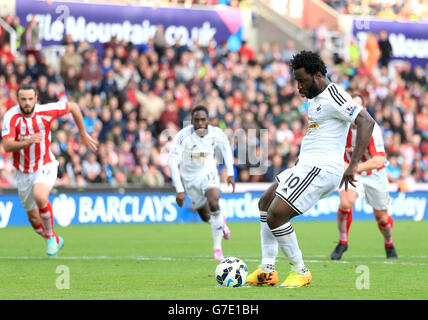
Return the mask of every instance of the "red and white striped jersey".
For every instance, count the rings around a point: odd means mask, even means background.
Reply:
[[[28,139],[30,135],[41,132],[45,138],[39,143],[35,143],[28,147],[15,152],[13,152],[13,166],[18,170],[25,173],[31,173],[36,172],[41,166],[56,160],[50,148],[51,142],[51,132],[50,128],[53,121],[64,114],[68,113],[68,104],[64,101],[58,101],[58,102],[41,105],[36,103],[32,118],[25,117],[21,112],[19,105],[13,107],[6,112],[3,122],[2,134],[2,138],[14,138],[16,142]]]
[[[374,127],[371,139],[369,144],[367,148],[360,161],[360,162],[364,162],[368,160],[377,155],[385,156],[385,151],[383,139],[381,130],[377,122]],[[345,162],[349,164],[356,144],[357,133],[357,129],[350,128],[347,136],[345,152],[344,157]],[[382,169],[385,167],[385,163],[381,168],[373,170],[363,171],[365,172],[359,172],[359,174],[364,175],[369,175],[373,173],[373,171],[377,171]]]

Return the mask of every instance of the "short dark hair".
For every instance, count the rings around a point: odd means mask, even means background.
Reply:
[[[321,58],[318,53],[304,50],[297,54],[294,55],[290,63],[293,69],[296,70],[302,68],[304,68],[307,73],[314,75],[319,72],[324,76],[326,75],[327,71],[326,65]]]
[[[29,84],[21,84],[18,88],[16,93],[18,97],[20,90],[33,90],[37,96],[37,91],[35,87]]]
[[[191,116],[193,117],[195,112],[200,111],[204,111],[206,114],[208,118],[209,113],[208,109],[204,106],[203,105],[199,105],[195,107],[191,112]]]
[[[362,106],[365,107],[365,100],[363,96],[364,95],[358,94],[360,93],[356,93],[351,95],[352,98],[359,97],[362,101]]]

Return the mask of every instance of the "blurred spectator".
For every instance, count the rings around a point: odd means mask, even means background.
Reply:
[[[12,63],[14,59],[14,56],[11,50],[10,45],[8,42],[5,42],[0,49],[0,59],[3,55],[5,58],[6,63]]]
[[[100,91],[108,98],[112,96],[117,95],[119,91],[117,83],[115,79],[115,75],[114,71],[111,69],[109,70],[108,70],[103,78],[101,85]]]
[[[146,94],[140,91],[136,93],[136,97],[139,102],[140,106],[140,118],[147,119],[147,117],[152,116],[157,120],[165,109],[165,103],[160,97],[155,95],[153,91],[150,91]]]
[[[60,61],[60,75],[63,77],[68,73],[70,68],[74,71],[73,73],[76,78],[80,76],[81,73],[82,65],[83,60],[81,55],[76,52],[75,51],[75,47],[73,43],[69,43],[71,44],[67,44],[65,53],[61,56]]]
[[[128,175],[127,182],[130,184],[134,185],[143,186],[145,182],[145,179],[143,170],[141,166],[137,165],[129,176]]]
[[[159,57],[163,56],[167,46],[167,44],[164,33],[164,26],[162,25],[157,25],[154,37],[154,45],[157,55],[158,53],[158,57]]]
[[[285,45],[285,47],[282,52],[282,59],[288,64],[296,53],[295,44],[293,40],[288,40]]]
[[[316,51],[321,51],[326,45],[326,43],[330,41],[330,31],[327,26],[324,20],[321,19],[319,25],[314,30],[314,41],[315,39],[314,47]]]
[[[144,173],[142,178],[143,184],[144,186],[153,187],[163,187],[164,185],[164,178],[161,172],[153,165],[148,165],[148,170]]]
[[[89,56],[89,58],[88,62],[83,65],[82,72],[82,78],[85,82],[86,88],[89,91],[95,90],[95,93],[101,85],[101,81],[103,78],[101,68],[98,62],[98,57],[96,51],[92,51]]]
[[[243,40],[240,48],[238,52],[239,55],[241,56],[245,56],[248,62],[250,62],[254,60],[255,54],[254,50],[250,47],[247,45],[247,41]]]
[[[387,166],[386,167],[386,168],[388,179],[391,182],[397,182],[401,175],[401,171],[400,167],[398,163],[398,159],[397,155],[392,155],[388,158],[389,162]]]
[[[379,60],[380,54],[379,43],[378,43],[376,35],[372,33],[368,33],[367,38],[365,45],[365,54],[363,59],[364,65],[368,73],[368,75],[372,75],[373,71]]]
[[[69,177],[67,171],[66,165],[67,161],[64,156],[59,156],[58,158],[57,156],[58,166],[58,175],[55,186],[66,186],[64,187],[70,186],[71,182]]]
[[[38,23],[37,23],[35,15],[33,15],[30,21],[27,25],[22,35],[21,43],[22,47],[22,51],[27,55],[32,54],[35,58],[38,62],[40,58],[41,41],[40,36],[40,28]]]
[[[100,164],[97,160],[97,155],[92,152],[88,154],[87,159],[83,160],[82,167],[82,173],[86,180],[90,183],[102,182],[101,181],[100,177],[101,169],[102,169]]]
[[[38,77],[42,74],[45,74],[45,70],[44,66],[39,63],[33,53],[29,53],[26,57],[26,61],[27,69],[28,73],[33,81],[37,81]]]
[[[20,49],[22,40],[22,34],[24,33],[25,29],[20,23],[20,19],[18,16],[14,16],[12,19],[11,26],[17,33],[17,37],[16,48],[19,49]]]
[[[389,43],[388,35],[386,30],[381,30],[379,34],[379,38],[378,43],[380,51],[380,57],[379,61],[381,67],[388,67],[388,65],[392,55],[392,47],[390,41]]]

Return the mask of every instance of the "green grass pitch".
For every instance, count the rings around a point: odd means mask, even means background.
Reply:
[[[341,261],[330,261],[329,255],[337,243],[336,222],[299,222],[297,217],[293,223],[306,264],[313,274],[313,282],[308,286],[296,289],[261,286],[246,286],[239,288],[226,288],[217,286],[214,274],[217,262],[212,259],[212,246],[211,231],[208,224],[196,223],[190,224],[112,225],[56,227],[56,232],[64,238],[65,246],[57,258],[46,258],[45,253],[45,242],[28,227],[11,227],[0,230],[0,299],[115,299],[170,300],[241,300],[344,299],[428,299],[428,244],[426,234],[428,221],[417,222],[396,220],[394,226],[394,241],[399,256],[398,260],[385,260],[383,239],[374,221],[354,221],[351,228],[349,248]],[[229,223],[232,233],[231,239],[223,242],[224,256],[235,256],[245,260],[251,273],[260,264],[260,227],[258,222]],[[289,267],[280,249],[277,264],[281,283],[289,273]],[[358,289],[357,284],[362,273],[357,273],[358,266],[366,266],[369,272],[365,274],[369,289]],[[57,289],[57,283],[66,285],[63,279],[66,274],[62,266],[67,266],[69,273],[69,289]]]

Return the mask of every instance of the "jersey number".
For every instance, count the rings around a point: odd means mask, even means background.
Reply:
[[[210,173],[206,175],[208,176],[207,177],[209,181],[215,181],[216,179],[215,173]]]
[[[296,176],[297,177],[292,178],[294,174],[291,174],[287,179],[285,182],[285,185],[288,181],[288,187],[292,189],[293,188],[300,182],[300,178]]]

